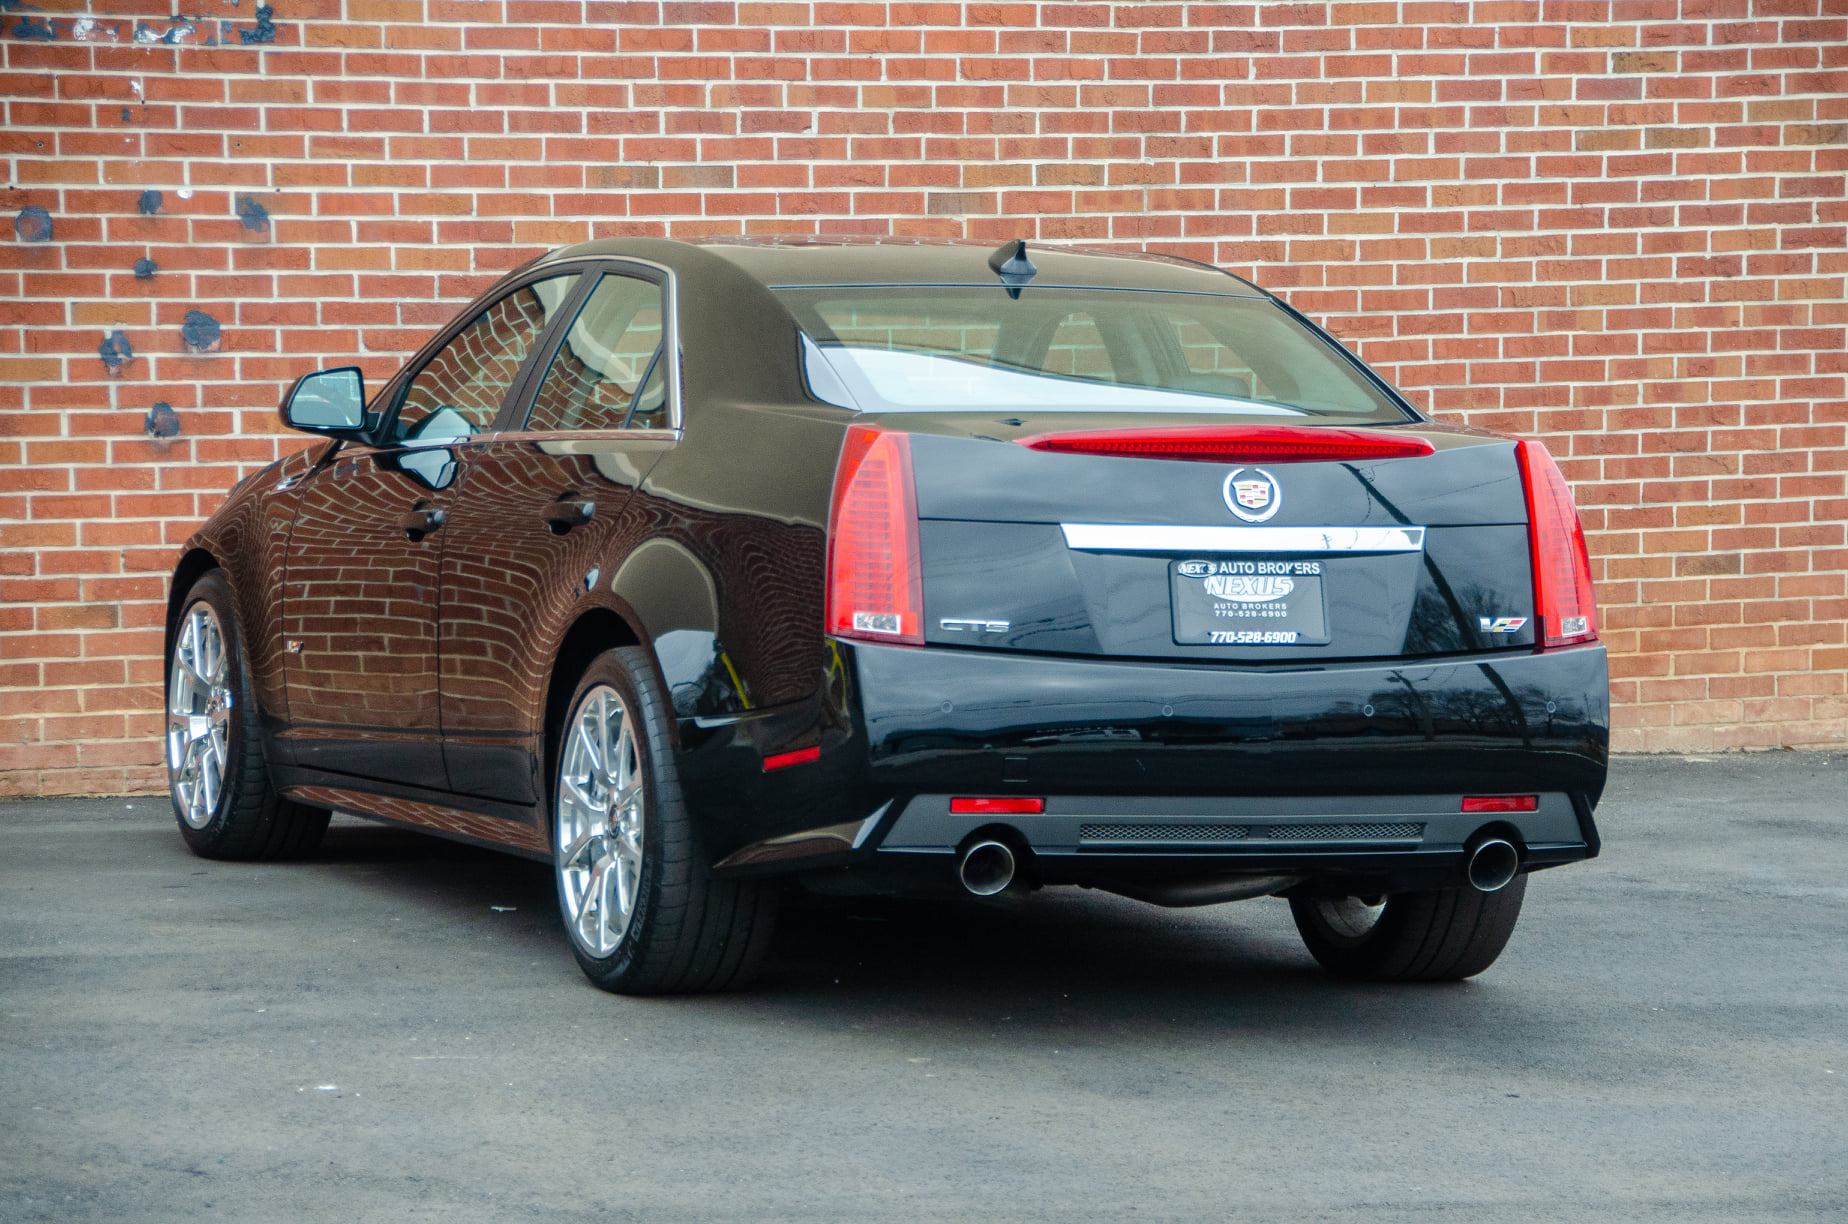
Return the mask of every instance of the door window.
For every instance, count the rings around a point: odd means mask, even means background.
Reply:
[[[601,430],[627,428],[660,428],[668,426],[664,337],[663,288],[658,283],[632,276],[608,273],[586,299],[537,390],[526,427],[531,430]]]
[[[530,283],[495,301],[429,359],[412,379],[394,423],[392,440],[410,444],[449,441],[484,431],[492,425],[525,360],[550,320],[570,295],[577,275],[567,274]]]

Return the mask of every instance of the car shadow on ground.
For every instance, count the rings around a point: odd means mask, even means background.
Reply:
[[[746,993],[697,1000],[708,1011],[774,1014],[779,1021],[830,1026],[849,1014],[861,1021],[869,1004],[913,1022],[986,1031],[999,1022],[1064,1027],[1065,1016],[1158,1026],[1172,1036],[1195,1026],[1217,1041],[1230,1025],[1361,1040],[1395,1024],[1448,1026],[1453,1037],[1486,1022],[1481,996],[1498,993],[1490,983],[1399,987],[1340,982],[1325,975],[1302,948],[1280,899],[1187,910],[1166,910],[1087,890],[1061,888],[994,902],[789,897],[765,972]],[[491,907],[517,907],[523,921],[492,927],[512,956],[554,960],[560,974],[576,975],[556,911],[551,870],[545,865],[382,826],[336,825],[317,858],[294,869],[322,872],[389,894],[394,905],[415,906],[441,919],[479,915]],[[654,1007],[688,1005],[671,999],[648,1001]]]

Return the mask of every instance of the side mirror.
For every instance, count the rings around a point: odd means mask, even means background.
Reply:
[[[367,425],[362,371],[356,365],[313,372],[298,378],[284,398],[280,410],[281,421],[290,428],[340,438],[363,439]]]

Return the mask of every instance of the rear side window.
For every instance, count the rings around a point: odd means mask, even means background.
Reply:
[[[514,290],[487,307],[429,360],[410,381],[394,424],[394,440],[404,442],[452,440],[484,431],[494,422],[522,365],[550,319],[569,296],[577,278],[575,273],[540,280]]]
[[[804,348],[811,389],[823,397],[866,412],[969,410],[1220,413],[1233,416],[1352,423],[1403,423],[1410,416],[1340,351],[1269,299],[1254,296],[1026,286],[1016,299],[1001,285],[785,287],[777,290],[812,342]]]
[[[658,428],[667,426],[663,288],[655,282],[627,275],[605,274],[583,304],[537,390],[527,423],[528,430],[601,430],[627,428]]]

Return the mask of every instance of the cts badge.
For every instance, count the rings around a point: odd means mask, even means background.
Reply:
[[[1482,632],[1489,634],[1514,634],[1527,624],[1528,617],[1486,617],[1479,617],[1479,625]]]
[[[1266,521],[1275,515],[1280,508],[1282,495],[1280,486],[1275,477],[1265,470],[1257,468],[1236,468],[1226,477],[1223,487],[1223,497],[1230,511],[1240,519],[1254,523]]]

